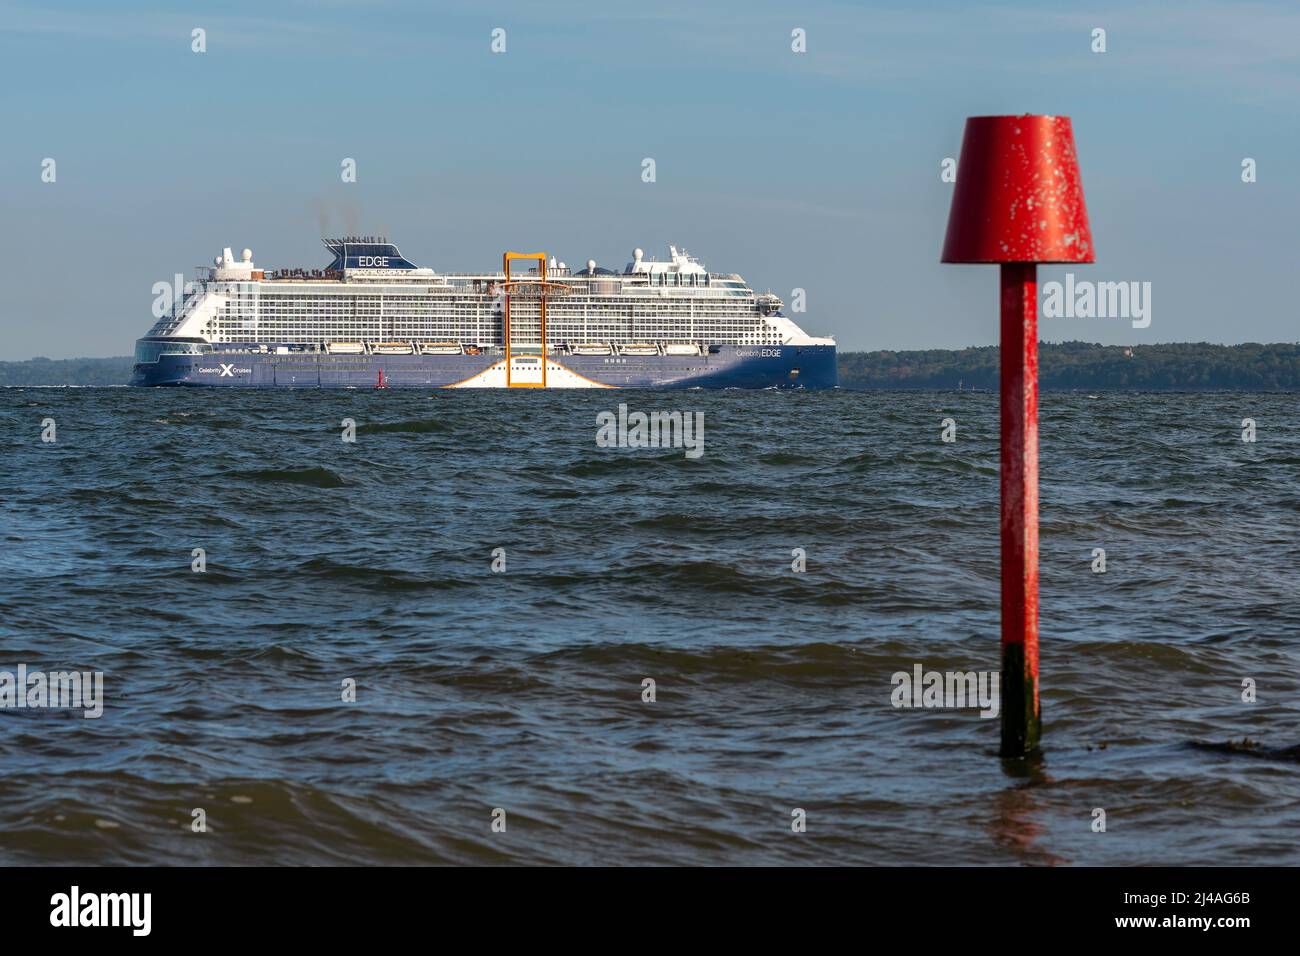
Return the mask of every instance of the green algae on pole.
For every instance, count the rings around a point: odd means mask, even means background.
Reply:
[[[1094,254],[1070,120],[1066,116],[973,116],[966,121],[955,189],[941,262],[1000,264],[1000,477],[1002,729],[1000,750],[1003,757],[1021,757],[1038,750],[1041,736],[1038,660],[1038,445],[1037,263],[1093,263]]]

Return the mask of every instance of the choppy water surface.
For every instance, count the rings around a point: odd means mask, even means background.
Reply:
[[[1105,863],[1300,863],[1300,763],[1279,752],[1300,742],[1300,401],[1296,395],[1044,394],[1042,404],[1042,674],[1046,759],[1027,772],[996,758],[998,723],[968,711],[893,709],[890,675],[910,668],[977,670],[998,668],[997,401],[992,393],[677,393],[257,392],[7,388],[0,393],[0,668],[103,670],[106,708],[97,721],[66,710],[0,710],[0,861],[111,863]],[[597,448],[595,416],[622,401],[635,410],[703,411],[706,453]],[[1194,746],[1246,738],[1263,746],[1246,754]],[[959,423],[956,444],[939,441],[945,416]],[[1240,441],[1242,418],[1258,421],[1258,442]],[[1257,681],[1258,703],[1241,702],[1243,677]],[[807,833],[791,832],[792,808],[807,810]],[[207,549],[207,572],[191,572],[192,548]],[[791,572],[792,548],[807,549],[807,572]],[[44,418],[57,420],[57,444],[40,442]],[[192,809],[206,810],[208,833],[191,832]],[[1107,573],[1092,573],[1094,547],[1107,549]],[[346,417],[358,422],[355,445],[339,440]],[[1093,808],[1106,809],[1107,833],[1092,833]],[[358,683],[356,704],[340,701],[344,678]],[[642,679],[657,682],[657,701],[642,702]],[[507,811],[505,834],[490,830],[496,807]],[[505,548],[506,572],[491,571],[494,548]]]

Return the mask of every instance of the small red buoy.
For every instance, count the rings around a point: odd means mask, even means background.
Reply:
[[[1070,118],[1061,116],[972,116],[966,123],[942,260],[946,263],[996,263],[1001,265],[1000,381],[1001,610],[1002,721],[1001,755],[1020,758],[1038,749],[1041,731],[1038,670],[1038,438],[1037,263],[1092,263],[1094,256]]]
[[[374,387],[375,389],[387,388],[389,387],[385,381],[382,368],[378,372],[378,379]]]

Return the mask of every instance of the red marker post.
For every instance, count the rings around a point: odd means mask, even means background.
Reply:
[[[1036,265],[1040,263],[1092,263],[1094,255],[1071,125],[1068,117],[1026,115],[971,117],[966,122],[942,262],[1001,265],[1001,320],[1000,331],[1002,699],[1001,755],[1019,758],[1038,749],[1041,727],[1038,679],[1038,386]]]

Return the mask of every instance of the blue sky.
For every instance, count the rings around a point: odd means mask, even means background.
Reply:
[[[1300,341],[1293,281],[1300,241],[1300,4],[1278,2],[974,3],[677,2],[417,3],[394,0],[186,3],[0,2],[0,359],[126,354],[149,325],[153,283],[247,245],[265,267],[325,265],[321,234],[387,232],[416,263],[454,272],[497,267],[507,247],[621,267],[635,245],[662,257],[669,241],[784,298],[804,287],[808,312],[794,317],[813,334],[834,334],[843,349],[947,348],[995,343],[996,268],[938,263],[952,186],[940,181],[940,161],[957,156],[966,115],[1027,112],[1069,114],[1074,122],[1098,263],[1072,269],[1080,280],[1152,282],[1152,324],[1143,330],[1117,319],[1043,319],[1042,337],[1114,343]],[[1241,183],[1242,158],[1258,161],[1258,182]],[[207,53],[190,52],[193,28],[207,30]],[[1090,51],[1093,28],[1107,30],[1107,53]],[[807,31],[807,54],[791,52],[792,29]],[[354,157],[358,182],[341,182],[340,162]],[[642,158],[655,158],[657,182],[641,182]],[[491,53],[491,31],[505,28],[507,52]],[[43,158],[56,159],[57,182],[41,182]],[[1043,282],[1064,275],[1055,267],[1039,270]]]

